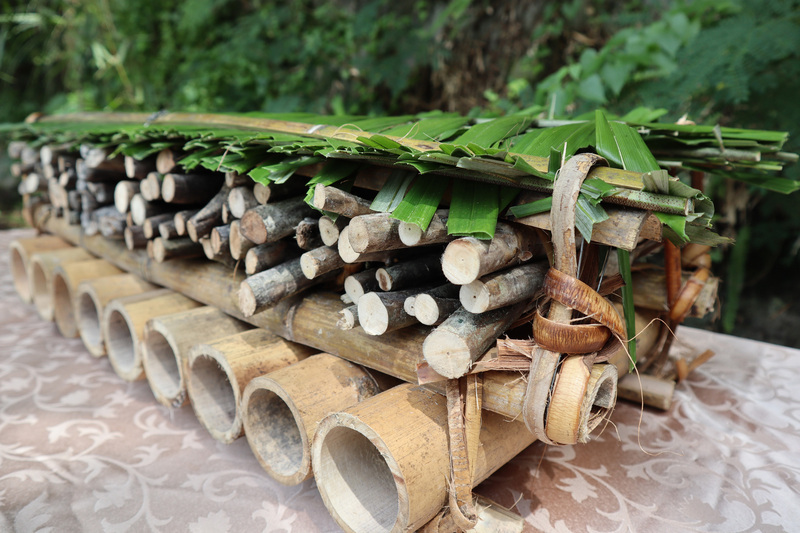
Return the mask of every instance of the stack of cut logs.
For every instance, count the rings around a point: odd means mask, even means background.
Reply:
[[[519,419],[527,387],[518,372],[530,369],[530,323],[549,270],[547,238],[540,219],[499,222],[492,241],[447,235],[447,208],[438,210],[426,231],[369,208],[388,171],[379,167],[363,166],[350,191],[316,184],[311,208],[303,178],[266,186],[233,172],[183,171],[179,163],[183,154],[167,149],[142,161],[109,153],[104,149],[84,145],[77,154],[58,146],[32,147],[14,142],[10,148],[30,224],[52,235],[16,241],[10,249],[16,290],[66,336],[81,336],[92,355],[106,356],[123,380],[147,379],[157,401],[172,408],[191,403],[201,423],[222,443],[245,436],[263,469],[282,483],[296,484],[313,475],[332,516],[347,531],[451,531],[465,526],[448,508],[462,507],[458,467],[450,462],[459,437],[453,433],[452,385],[456,378],[481,375],[483,379],[462,382],[466,411],[461,424],[468,453],[467,492],[536,439]],[[666,334],[646,325],[670,307],[664,268],[649,265],[634,272],[640,356],[664,347]],[[614,407],[617,373],[593,377],[590,404],[582,417],[603,416]],[[678,324],[686,315],[702,316],[714,306],[717,281],[694,276],[692,304],[671,319]],[[485,523],[520,531],[521,524],[496,506],[477,506]],[[668,405],[673,382],[650,376],[645,395],[653,404]],[[708,266],[706,249],[691,247],[681,257],[687,270]],[[612,259],[600,275],[615,290],[616,268]],[[611,361],[623,375],[629,366],[624,348]],[[640,386],[622,379],[618,393],[638,395]],[[320,166],[300,167],[297,176],[314,176]],[[684,376],[700,359],[677,368]],[[635,249],[645,255],[652,240]],[[523,334],[513,334],[522,323],[529,324]]]

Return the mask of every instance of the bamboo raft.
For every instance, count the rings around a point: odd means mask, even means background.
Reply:
[[[731,162],[717,154],[704,160],[669,148],[666,125],[649,124],[646,145],[635,129],[598,114],[590,143],[600,154],[583,153],[573,134],[587,123],[550,127],[523,116],[476,123],[455,115],[360,121],[306,116],[169,115],[89,115],[35,118],[12,128],[17,138],[9,147],[25,200],[25,217],[43,235],[12,244],[11,261],[16,291],[66,336],[80,335],[92,355],[108,357],[116,373],[127,382],[146,378],[158,403],[176,409],[190,402],[201,424],[221,443],[244,436],[264,470],[283,484],[298,484],[312,475],[332,516],[346,531],[454,531],[486,526],[505,531],[521,531],[521,521],[496,506],[476,501],[471,489],[537,439],[555,445],[582,443],[609,417],[618,396],[667,410],[676,383],[713,354],[705,353],[690,361],[669,359],[670,333],[688,316],[702,317],[713,309],[719,280],[710,273],[709,246],[725,241],[708,229],[713,208],[702,192],[702,170],[757,175],[760,184],[790,192],[793,186],[763,175],[762,157],[774,167],[797,158],[779,151],[786,135],[750,131],[752,157]],[[692,187],[666,175],[659,167],[692,169]],[[676,128],[695,139],[716,138],[708,127]],[[742,139],[748,131],[722,129],[724,139]],[[648,150],[651,145],[673,161],[656,161]]]

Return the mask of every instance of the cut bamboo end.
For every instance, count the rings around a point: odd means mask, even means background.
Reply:
[[[638,374],[640,375],[629,374],[620,379],[618,386],[618,393],[619,397],[637,403],[644,403],[649,406],[664,410],[669,410],[673,397],[675,386],[675,381],[661,378],[647,374]]]
[[[13,282],[16,292],[24,302],[29,303],[33,302],[33,296],[29,278],[30,260],[33,254],[58,250],[74,248],[71,244],[56,236],[44,235],[36,237],[13,240],[9,247],[10,263]]]
[[[116,373],[125,381],[136,381],[145,377],[142,362],[142,341],[147,320],[160,316],[199,307],[200,304],[168,289],[160,289],[155,291],[129,296],[113,300],[104,309],[102,328],[109,360]]]
[[[447,434],[447,411],[445,399],[421,387],[403,384],[368,399],[345,411],[331,414],[320,423],[312,445],[312,465],[316,482],[324,503],[335,520],[345,531],[366,532],[415,531],[436,515],[446,503],[450,465]],[[475,460],[473,484],[477,484],[533,442],[534,438],[518,420],[511,422],[497,415],[484,413],[479,445]]]
[[[228,444],[240,436],[243,430],[242,395],[247,384],[256,377],[299,362],[315,352],[313,349],[290,342],[262,330],[254,330],[205,344],[195,345],[189,352],[186,384],[189,397],[198,419],[215,439]]]
[[[70,338],[79,336],[78,323],[76,319],[76,298],[78,285],[83,281],[118,275],[124,272],[104,259],[89,259],[91,260],[73,262],[59,265],[53,272],[53,292],[54,318],[59,332],[64,336]]]
[[[249,444],[259,462],[269,475],[285,485],[297,485],[311,476],[311,443],[319,421],[332,412],[343,410],[378,393],[380,388],[364,369],[335,356],[327,354],[318,354],[292,365],[253,379],[247,386],[242,397],[242,408],[245,434]]]
[[[114,299],[156,290],[158,287],[132,274],[121,274],[83,281],[79,284],[75,298],[75,314],[80,335],[87,349],[93,356],[98,357],[106,355],[106,351],[101,322],[105,306]]]
[[[81,248],[73,247],[47,252],[36,253],[31,256],[29,277],[33,303],[39,315],[44,321],[54,321],[54,306],[52,286],[53,272],[59,264],[93,259],[93,256]]]
[[[213,307],[205,306],[185,311],[154,318],[148,321],[145,327],[142,348],[142,363],[148,383],[157,401],[166,407],[180,407],[187,401],[186,379],[189,351],[192,346],[243,332],[253,328],[249,325],[232,317]]]

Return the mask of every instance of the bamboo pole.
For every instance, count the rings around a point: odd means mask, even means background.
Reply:
[[[382,389],[366,370],[335,356],[323,353],[311,356],[297,363],[252,379],[245,389],[241,401],[245,433],[249,445],[260,464],[270,476],[285,485],[296,485],[311,477],[311,443],[319,422],[330,413],[343,410],[377,394]]]
[[[104,259],[92,259],[60,264],[53,270],[53,283],[52,287],[53,293],[54,317],[59,332],[64,336],[70,338],[78,336],[78,323],[76,319],[77,287],[83,281],[122,274],[124,272]]]
[[[161,197],[168,203],[185,205],[196,204],[201,204],[208,201],[215,196],[224,184],[224,175],[219,173],[199,174],[183,174],[169,173],[164,176],[161,186]],[[226,192],[230,191],[226,187]]]
[[[243,236],[257,244],[263,244],[269,242],[274,242],[295,232],[296,227],[304,218],[313,214],[313,210],[305,204],[303,197],[299,196],[285,200],[255,207],[247,210],[241,218],[240,227]]]
[[[542,287],[545,275],[550,266],[544,262],[526,264],[506,270],[488,275],[482,278],[461,286],[459,297],[461,303],[468,312],[475,313],[481,313],[523,301],[532,301]]]
[[[34,254],[64,249],[72,249],[73,245],[56,236],[45,235],[35,237],[18,239],[11,242],[9,246],[9,260],[14,286],[17,293],[24,302],[31,303],[33,299],[29,275],[31,258]]]
[[[58,250],[34,253],[30,259],[29,276],[32,298],[35,307],[39,315],[44,321],[54,321],[53,277],[54,272],[58,265],[72,262],[89,260],[95,257],[81,248],[64,248]]]
[[[190,349],[188,358],[187,391],[198,419],[215,439],[224,443],[230,443],[242,435],[243,425],[242,393],[253,378],[299,362],[316,351],[310,348],[288,341],[262,330],[255,330],[223,338],[211,342],[197,345]]]
[[[142,344],[145,326],[148,320],[160,316],[179,312],[199,307],[201,304],[168,289],[156,290],[115,299],[105,306],[102,323],[102,329],[109,360],[116,373],[125,381],[136,381],[145,377],[142,362]]]
[[[158,287],[132,274],[120,274],[82,281],[78,286],[75,298],[75,316],[81,338],[90,354],[96,357],[106,356],[106,351],[101,322],[105,306],[114,299],[156,290]]]
[[[347,532],[366,532],[413,531],[422,526],[436,515],[447,502],[450,465],[447,432],[447,411],[445,399],[421,387],[403,384],[362,402],[343,412],[333,413],[320,422],[312,447],[312,463],[315,479],[324,503],[337,523]],[[533,442],[534,438],[519,421],[509,421],[495,414],[484,413],[474,465],[473,486],[486,478]]]
[[[142,363],[148,383],[157,401],[167,407],[180,407],[187,402],[186,378],[188,370],[188,358],[191,347],[197,344],[206,343],[250,330],[252,326],[234,318],[213,307],[205,306],[153,318],[145,324],[142,346]]]

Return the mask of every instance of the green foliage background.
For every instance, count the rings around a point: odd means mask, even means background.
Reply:
[[[575,0],[541,2],[470,0],[352,0],[279,2],[263,0],[81,0],[0,1],[0,115],[3,121],[18,121],[34,110],[52,113],[82,110],[293,111],[339,114],[399,114],[439,109],[486,116],[537,108],[554,118],[576,116],[601,106],[619,114],[641,105],[668,110],[663,120],[675,120],[684,115],[697,122],[791,131],[789,151],[800,152],[800,0],[627,0],[623,2]],[[746,313],[752,300],[766,299],[779,319],[793,305],[787,295],[800,295],[799,283],[774,287],[800,273],[800,214],[796,198],[765,194],[730,181],[711,180],[708,187],[717,205],[719,230],[732,237],[747,226],[746,253],[716,252],[718,274],[743,283],[724,292],[725,326],[733,331],[752,319]],[[793,333],[777,341],[800,345],[800,323],[779,326]],[[765,295],[767,281],[777,296]],[[800,168],[790,169],[796,180]]]

